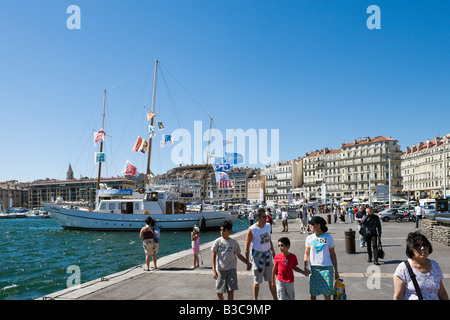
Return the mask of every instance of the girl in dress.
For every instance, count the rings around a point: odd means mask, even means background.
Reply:
[[[199,227],[195,225],[193,228],[193,230],[191,233],[191,241],[193,252],[193,266],[191,266],[191,269],[196,269],[198,266],[199,268],[199,260],[198,256],[200,249],[199,250],[200,244],[199,245],[200,241],[199,231],[200,231]]]

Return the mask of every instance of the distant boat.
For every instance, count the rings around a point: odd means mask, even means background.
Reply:
[[[27,213],[27,218],[30,219],[41,219],[50,218],[48,211],[42,210],[32,210]]]
[[[4,219],[23,218],[27,218],[28,209],[18,208],[11,208],[2,213],[0,213],[0,219]]]
[[[153,135],[149,134],[146,182],[146,188],[139,188],[138,193],[130,189],[111,190],[105,189],[100,189],[101,163],[99,161],[99,170],[97,186],[97,199],[95,208],[80,207],[73,204],[55,203],[43,203],[44,208],[50,213],[53,219],[65,229],[113,231],[138,231],[145,225],[145,221],[150,215],[155,221],[155,226],[163,230],[191,230],[196,225],[203,229],[219,229],[221,223],[227,220],[233,223],[237,220],[238,216],[230,211],[213,211],[205,212],[201,209],[197,212],[188,212],[185,203],[169,200],[165,191],[155,191],[149,189],[150,160]],[[156,59],[153,90],[151,126],[153,127],[156,80],[158,62]],[[102,123],[102,128],[104,124],[106,93],[105,89],[103,102]],[[103,140],[100,139],[100,154],[103,149]],[[204,189],[206,186],[206,169],[205,172],[205,182]],[[205,188],[202,195],[205,200]],[[105,134],[103,130],[99,131]]]

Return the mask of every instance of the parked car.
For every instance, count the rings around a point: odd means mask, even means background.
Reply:
[[[378,213],[383,210],[384,210],[384,206],[380,204],[375,204],[374,203],[373,208],[374,213]]]
[[[427,213],[436,211],[436,207],[435,204],[428,204],[430,205],[425,205],[424,207],[424,211],[425,215]]]
[[[384,222],[388,222],[391,220],[395,220],[396,216],[396,214],[401,210],[397,209],[385,209],[378,213],[379,214],[379,218]]]

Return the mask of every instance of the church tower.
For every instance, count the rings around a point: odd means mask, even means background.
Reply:
[[[66,177],[66,180],[74,180],[74,174],[70,163],[69,162],[69,166]]]

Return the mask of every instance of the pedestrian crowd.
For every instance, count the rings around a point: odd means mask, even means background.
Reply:
[[[311,301],[323,295],[325,300],[331,300],[335,292],[335,282],[339,281],[338,261],[333,237],[328,232],[327,222],[319,216],[314,208],[301,207],[298,216],[300,223],[300,232],[308,235],[305,241],[305,249],[302,269],[296,255],[290,251],[291,245],[290,239],[285,236],[276,241],[279,251],[276,255],[272,239],[272,225],[274,221],[271,210],[262,208],[250,213],[249,220],[251,224],[246,233],[244,253],[242,253],[238,242],[231,238],[232,224],[227,220],[220,225],[220,237],[215,240],[212,247],[212,276],[215,280],[217,297],[221,300],[225,299],[224,294],[230,300],[234,300],[234,291],[238,290],[237,259],[241,260],[246,266],[246,270],[252,271],[253,281],[253,299],[258,299],[261,284],[267,282],[271,294],[274,300],[295,300],[294,279],[294,271],[309,277],[309,294]],[[434,300],[448,300],[449,298],[443,283],[443,274],[437,262],[428,258],[432,251],[432,246],[426,237],[419,232],[411,232],[406,239],[406,260],[399,264],[394,274],[394,300],[413,300],[417,299]],[[330,208],[336,224],[338,217],[344,222],[347,214],[350,222],[358,224],[360,247],[367,246],[368,262],[378,265],[378,260],[383,258],[383,252],[380,248],[382,231],[380,220],[369,205],[356,208],[341,209],[340,207]],[[156,268],[156,256],[159,240],[159,230],[154,227],[154,220],[149,218],[140,233],[146,255],[146,270],[150,270],[150,259],[152,256]],[[191,236],[194,259],[193,269],[198,267],[200,229],[194,225]],[[284,209],[275,213],[281,217],[283,232],[288,232],[288,211]]]

